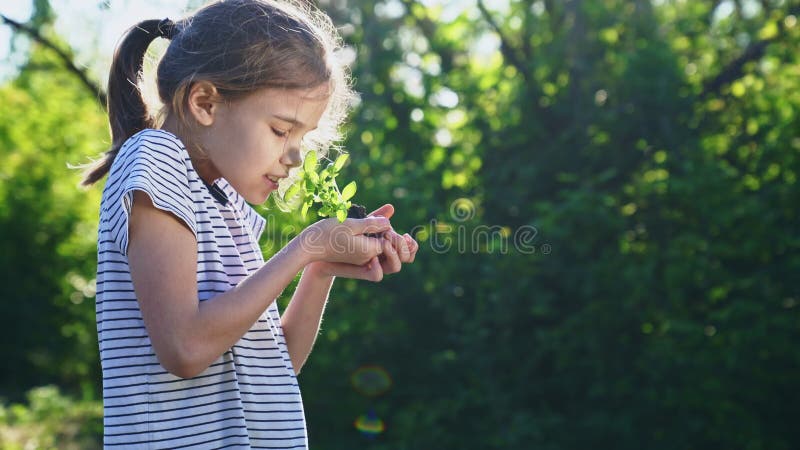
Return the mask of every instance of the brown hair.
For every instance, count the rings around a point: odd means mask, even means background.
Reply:
[[[224,101],[234,101],[263,88],[305,89],[315,87],[327,82],[329,86],[328,104],[316,131],[303,141],[306,147],[324,150],[340,138],[339,129],[353,97],[347,67],[335,57],[341,48],[341,40],[329,17],[306,2],[259,0],[231,0],[212,3],[200,9],[190,16],[173,24],[166,21],[146,20],[129,29],[115,51],[108,83],[108,111],[113,145],[102,158],[86,168],[82,185],[89,186],[101,179],[109,170],[120,148],[129,137],[146,128],[157,128],[159,119],[166,112],[175,112],[182,123],[186,123],[185,107],[191,86],[196,81],[207,81],[213,84]],[[161,114],[150,114],[142,95],[140,85],[145,54],[151,42],[159,36],[171,36],[172,40],[158,65],[156,81],[159,98],[165,106]]]

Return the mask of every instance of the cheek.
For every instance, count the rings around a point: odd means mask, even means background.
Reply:
[[[236,133],[231,136],[228,145],[231,147],[232,153],[238,156],[236,164],[245,170],[253,170],[258,168],[259,163],[263,164],[264,155],[263,149],[268,141],[268,137],[256,129],[255,125],[248,127],[235,127]],[[257,167],[248,167],[254,165]]]

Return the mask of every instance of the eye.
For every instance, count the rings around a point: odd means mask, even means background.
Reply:
[[[288,131],[283,131],[272,127],[272,132],[277,136],[282,138],[286,137],[289,133]]]

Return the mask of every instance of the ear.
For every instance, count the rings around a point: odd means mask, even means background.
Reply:
[[[219,95],[215,86],[211,83],[207,81],[199,81],[191,85],[188,100],[188,110],[197,123],[203,126],[210,126],[214,123],[215,117],[219,109]]]

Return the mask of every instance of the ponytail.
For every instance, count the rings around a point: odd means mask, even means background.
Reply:
[[[173,34],[171,29],[167,34],[164,29],[164,21],[154,20],[145,20],[130,28],[116,49],[110,71],[108,83],[107,107],[112,137],[112,145],[102,158],[87,167],[81,185],[90,186],[107,174],[120,148],[129,137],[144,129],[154,127],[155,123],[148,113],[146,105],[139,89],[139,83],[146,51],[152,41],[158,37]]]

